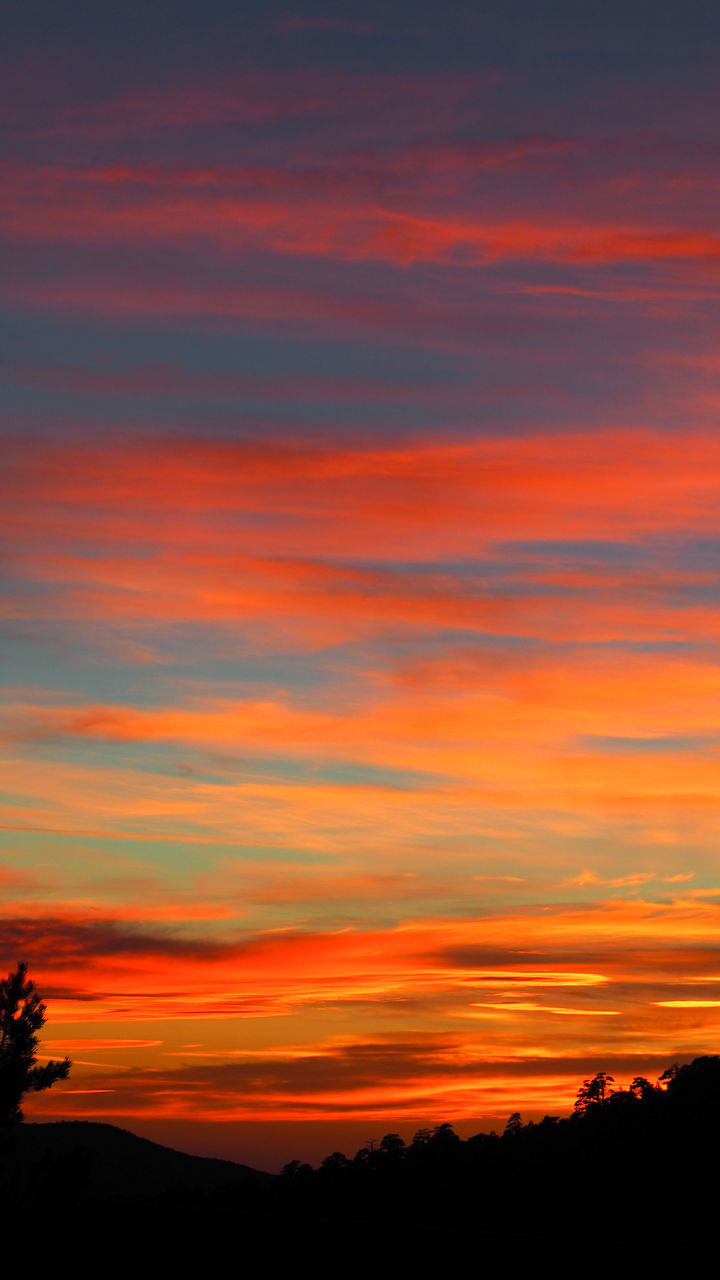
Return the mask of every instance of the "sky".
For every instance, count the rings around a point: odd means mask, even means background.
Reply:
[[[0,693],[0,968],[25,960],[49,1007],[42,1054],[73,1057],[70,1079],[27,1103],[28,1119],[99,1118],[199,1153],[228,1155],[267,1168],[446,1120],[464,1134],[570,1108],[582,1077],[602,1068],[622,1083],[718,1048],[720,1033],[720,571],[720,260],[718,143],[720,8],[708,3],[177,3],[12,3],[3,40],[0,241],[1,562]]]

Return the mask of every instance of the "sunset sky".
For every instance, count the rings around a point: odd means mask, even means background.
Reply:
[[[604,1068],[621,1083],[720,1047],[720,154],[720,7],[704,3],[322,3],[11,3],[0,81],[3,174],[0,225],[1,406],[0,977],[24,959],[49,1005],[42,1053],[73,1057],[70,1079],[25,1105],[29,1119],[102,1118],[191,1151],[234,1156],[267,1168],[447,1119],[465,1133],[571,1107],[582,1076]]]

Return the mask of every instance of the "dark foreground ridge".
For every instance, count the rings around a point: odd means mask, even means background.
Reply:
[[[144,1139],[114,1125],[85,1121],[62,1121],[54,1123],[33,1123],[20,1125],[5,1140],[5,1157],[16,1197],[24,1189],[27,1194],[43,1200],[49,1209],[59,1196],[65,1201],[92,1205],[160,1199],[171,1200],[186,1197],[211,1197],[224,1193],[239,1193],[250,1183],[270,1183],[271,1176],[230,1161],[192,1156]]]
[[[564,1120],[550,1115],[534,1125],[511,1115],[503,1134],[479,1134],[463,1142],[447,1123],[419,1132],[408,1146],[394,1133],[350,1158],[335,1152],[316,1169],[293,1161],[276,1177],[232,1163],[183,1155],[108,1125],[80,1122],[19,1126],[4,1132],[0,1159],[2,1204],[17,1222],[44,1221],[90,1238],[91,1229],[130,1248],[151,1229],[164,1249],[201,1247],[206,1258],[235,1239],[267,1260],[299,1250],[299,1256],[350,1244],[394,1250],[398,1258],[433,1249],[478,1248],[486,1263],[528,1263],[541,1257],[568,1266],[579,1251],[588,1259],[633,1263],[664,1258],[677,1263],[696,1261],[715,1250],[720,1140],[720,1056],[707,1056],[668,1070],[655,1085],[638,1077],[627,1090],[614,1090],[612,1078],[601,1072],[581,1086],[574,1114]]]

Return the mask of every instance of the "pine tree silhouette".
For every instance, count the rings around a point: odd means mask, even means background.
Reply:
[[[51,1060],[41,1066],[37,1065],[38,1032],[46,1021],[46,1006],[35,989],[33,982],[27,978],[27,965],[20,962],[16,970],[0,981],[0,1125],[8,1125],[22,1120],[21,1100],[26,1092],[43,1090],[50,1087],[58,1080],[67,1078],[71,1065],[69,1057],[59,1061]]]

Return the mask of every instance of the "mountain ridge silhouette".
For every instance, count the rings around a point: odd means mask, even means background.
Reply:
[[[189,1193],[205,1195],[239,1188],[251,1181],[262,1183],[270,1179],[272,1175],[232,1161],[189,1154],[139,1136],[126,1129],[109,1123],[84,1120],[61,1120],[52,1122],[26,1122],[14,1129],[5,1139],[4,1164],[12,1179],[38,1179],[45,1170],[48,1177],[54,1166],[74,1167],[73,1185],[77,1199],[90,1202],[148,1198],[160,1194]]]
[[[358,1151],[352,1159],[334,1151],[316,1169],[292,1160],[278,1176],[228,1161],[178,1152],[110,1124],[88,1121],[24,1124],[2,1132],[0,1143],[0,1202],[26,1229],[41,1220],[61,1234],[72,1228],[78,1238],[117,1241],[132,1255],[153,1239],[159,1257],[172,1248],[184,1268],[189,1251],[214,1257],[240,1239],[247,1256],[279,1259],[344,1249],[349,1239],[394,1253],[400,1261],[434,1248],[438,1253],[470,1244],[494,1265],[504,1265],[508,1254],[530,1266],[547,1253],[570,1264],[579,1251],[617,1271],[617,1256],[642,1266],[650,1259],[683,1265],[716,1255],[716,1208],[720,1183],[716,1157],[720,1149],[720,1056],[708,1055],[665,1071],[655,1085],[638,1076],[627,1089],[612,1089],[613,1078],[602,1071],[581,1085],[573,1115],[524,1124],[514,1112],[502,1133],[481,1133],[462,1141],[447,1122],[419,1131],[407,1146],[395,1133]]]

